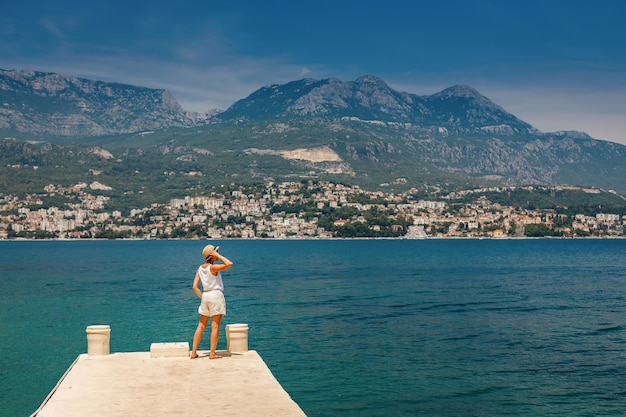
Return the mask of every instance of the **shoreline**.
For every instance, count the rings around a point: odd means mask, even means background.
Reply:
[[[43,238],[24,238],[0,239],[0,242],[23,241],[29,242],[36,241],[61,241],[65,242],[84,241],[187,241],[346,241],[369,240],[419,241],[434,240],[617,240],[626,239],[626,236],[575,236],[570,237],[564,236],[544,236],[534,237],[522,236],[518,237],[514,236],[501,237],[483,236],[472,236],[465,237],[459,236],[449,237],[441,236],[443,237],[431,236],[414,238],[406,237],[365,237],[343,238],[315,238],[309,237],[279,238],[232,238],[228,237],[210,238],[193,238],[189,239],[173,238],[158,239],[134,238]]]

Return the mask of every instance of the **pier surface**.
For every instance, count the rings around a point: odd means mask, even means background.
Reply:
[[[81,417],[92,415],[101,417],[124,416],[175,416],[202,417],[257,416],[306,417],[304,413],[277,381],[256,350],[237,355],[221,352],[223,359],[209,360],[207,351],[199,351],[199,358],[192,360],[187,357],[151,357],[150,352],[118,353],[102,356],[80,355],[40,407],[31,417]]]

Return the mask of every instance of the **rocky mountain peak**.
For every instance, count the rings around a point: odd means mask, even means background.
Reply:
[[[365,75],[358,78],[354,81],[354,84],[361,85],[366,84],[373,85],[379,88],[389,88],[386,82],[381,78],[374,75]]]
[[[455,85],[445,89],[434,95],[441,97],[465,97],[478,98],[485,97],[472,87],[468,85],[458,84],[460,85]]]
[[[459,84],[445,89],[429,97],[432,99],[451,100],[461,99],[476,103],[478,105],[502,110],[503,109],[471,86]]]
[[[157,130],[170,127],[185,127],[205,123],[207,116],[184,111],[169,90],[153,89],[122,84],[97,81],[29,70],[0,70],[0,129],[13,130],[38,137],[88,137],[126,133],[132,133],[147,130]]]
[[[491,134],[495,132],[502,134],[530,133],[535,128],[510,114],[473,88],[466,85],[456,85],[430,96],[421,96],[414,94],[399,92],[389,87],[385,81],[375,75],[364,75],[351,82],[345,82],[336,78],[321,80],[306,79],[272,87],[270,95],[265,88],[258,90],[245,99],[239,101],[216,117],[224,121],[233,120],[260,120],[276,118],[303,117],[321,117],[331,119],[348,118],[387,123],[400,123],[420,127],[428,131],[454,133]]]
[[[6,132],[15,131],[33,135],[37,138],[48,137],[89,137],[120,134],[177,127],[188,127],[206,124],[210,121],[253,121],[298,118],[347,119],[410,127],[426,134],[458,134],[489,135],[495,133],[505,135],[537,133],[536,129],[512,115],[470,86],[454,85],[428,97],[394,90],[380,77],[369,74],[347,82],[334,78],[318,80],[309,78],[265,86],[236,102],[225,111],[202,115],[184,111],[169,91],[84,79],[34,71],[12,71],[0,70],[0,128]]]

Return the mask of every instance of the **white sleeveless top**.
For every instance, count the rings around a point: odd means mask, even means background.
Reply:
[[[204,291],[218,290],[222,291],[224,290],[224,286],[220,272],[217,273],[217,275],[212,275],[210,271],[210,265],[206,267],[200,266],[198,269],[198,273],[200,277]]]

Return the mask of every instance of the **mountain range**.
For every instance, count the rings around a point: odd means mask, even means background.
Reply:
[[[138,193],[178,195],[220,183],[319,178],[354,183],[368,188],[397,189],[433,187],[455,188],[480,185],[546,185],[565,184],[600,188],[626,194],[626,146],[593,138],[582,132],[567,131],[544,133],[511,114],[471,87],[459,84],[427,97],[396,91],[376,76],[366,75],[348,83],[335,78],[321,80],[305,79],[262,87],[225,109],[200,114],[184,111],[168,91],[29,71],[0,71],[0,133],[5,138],[0,144],[1,167],[23,165],[39,167],[27,177],[32,185],[54,180],[69,183],[90,180],[97,171],[100,180],[122,193]],[[0,168],[5,184],[20,183],[19,170]],[[56,173],[51,164],[67,168]]]

